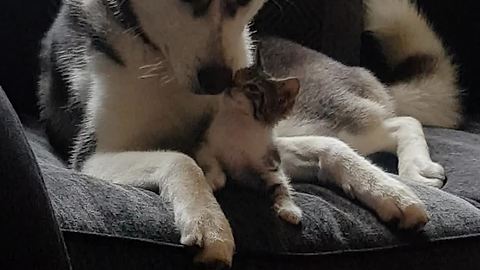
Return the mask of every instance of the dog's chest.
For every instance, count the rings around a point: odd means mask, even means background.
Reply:
[[[215,97],[198,96],[181,89],[173,82],[165,84],[154,79],[141,79],[128,73],[117,72],[113,70],[97,82],[101,91],[93,95],[89,105],[94,114],[94,121],[97,139],[97,151],[142,151],[156,149],[168,150],[187,151],[195,144],[208,122],[210,109],[215,101]]]

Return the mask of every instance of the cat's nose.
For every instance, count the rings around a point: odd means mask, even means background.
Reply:
[[[232,85],[233,81],[233,73],[232,69],[225,66],[219,65],[207,65],[200,69],[197,74],[198,80],[203,93],[208,94],[213,94],[211,95],[219,94]]]

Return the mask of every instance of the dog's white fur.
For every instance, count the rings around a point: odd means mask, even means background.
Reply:
[[[141,40],[119,30],[116,35],[109,36],[110,41],[125,59],[126,66],[113,66],[101,54],[93,58],[90,66],[95,77],[87,108],[97,135],[97,151],[84,163],[83,172],[109,181],[148,188],[157,187],[161,190],[161,196],[172,202],[176,223],[182,235],[181,240],[182,244],[202,246],[202,250],[196,259],[201,262],[218,261],[231,266],[234,249],[234,240],[230,226],[205,179],[203,172],[193,159],[181,153],[165,151],[151,151],[159,139],[181,133],[216,102],[217,97],[199,96],[188,91],[197,84],[194,75],[200,65],[213,61],[224,63],[236,70],[249,64],[251,60],[249,51],[250,41],[246,25],[265,1],[255,0],[234,19],[221,17],[220,0],[213,0],[207,17],[194,19],[191,15],[191,10],[179,0],[132,0],[134,8],[146,33],[162,51],[156,52],[145,47]],[[297,131],[313,136],[282,137],[282,131],[277,129],[277,141],[286,173],[293,179],[303,179],[328,173],[334,184],[375,211],[384,222],[397,218],[402,228],[412,228],[424,225],[429,220],[425,207],[416,195],[404,184],[390,177],[338,139],[309,134],[305,125]],[[419,121],[412,118],[393,118],[385,121],[376,129],[360,137],[341,133],[341,138],[364,154],[382,150],[396,151],[400,160],[400,174],[439,187],[443,169],[431,161]],[[429,35],[425,44],[438,49],[437,39]],[[419,19],[406,10],[404,15],[409,16],[418,23]],[[387,6],[407,2],[390,0]],[[448,116],[441,124],[449,125],[452,116]],[[423,20],[415,30],[423,30]],[[401,106],[397,106],[398,112],[403,113]],[[372,19],[370,26],[376,25]],[[413,115],[422,119],[422,115]]]

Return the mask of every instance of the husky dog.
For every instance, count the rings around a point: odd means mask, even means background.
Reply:
[[[274,142],[273,129],[277,123],[288,115],[293,107],[300,88],[299,80],[295,78],[278,79],[273,77],[264,71],[259,49],[257,47],[257,57],[254,66],[238,70],[234,77],[234,86],[226,90],[222,95],[212,121],[205,134],[199,148],[194,155],[197,162],[204,172],[206,179],[213,191],[223,188],[226,182],[226,173],[235,181],[245,186],[269,190],[272,196],[273,207],[279,217],[292,224],[300,224],[302,212],[293,200],[290,181],[281,167],[281,160]]]
[[[53,145],[69,159],[72,167],[92,176],[116,183],[159,189],[161,197],[171,202],[183,244],[203,247],[196,257],[197,262],[231,265],[235,244],[230,226],[200,168],[194,160],[185,154],[192,150],[211,117],[212,110],[218,103],[218,94],[231,85],[234,72],[251,64],[251,45],[248,24],[266,0],[66,0],[55,22],[43,41],[42,61],[39,93],[42,118]],[[367,0],[366,27],[379,39],[392,70],[398,72],[399,80],[389,86],[383,85],[367,71],[361,68],[345,67],[322,55],[285,41],[266,39],[266,67],[275,77],[299,76],[302,87],[291,117],[279,123],[275,130],[277,147],[282,160],[282,168],[292,180],[315,179],[319,183],[326,180],[323,175],[378,214],[382,221],[398,220],[400,228],[421,228],[428,220],[425,206],[410,188],[389,176],[356,152],[367,154],[379,151],[393,151],[399,156],[399,176],[437,187],[442,185],[445,175],[442,167],[431,160],[420,123],[454,128],[461,120],[455,69],[441,42],[420,13],[406,0]]]

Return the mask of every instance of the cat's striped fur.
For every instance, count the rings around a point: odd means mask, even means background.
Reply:
[[[288,116],[293,107],[300,88],[299,80],[295,78],[278,79],[273,77],[264,71],[260,55],[257,48],[257,60],[254,66],[237,71],[234,77],[234,85],[225,91],[220,99],[218,107],[198,149],[194,155],[195,159],[204,172],[206,180],[214,191],[224,188],[227,178],[241,185],[256,189],[269,191],[272,197],[273,207],[279,217],[290,223],[296,224],[300,222],[302,212],[292,199],[292,189],[289,178],[284,173],[278,151],[275,145],[273,130],[278,122]]]

